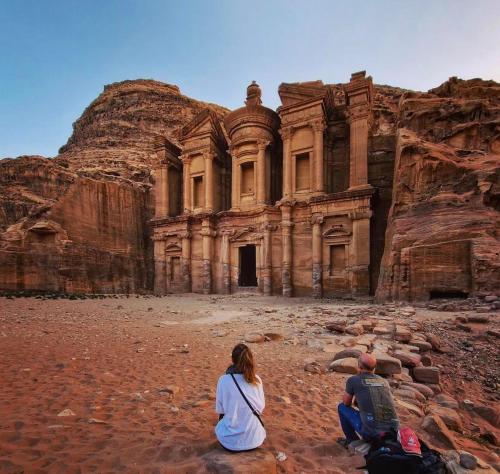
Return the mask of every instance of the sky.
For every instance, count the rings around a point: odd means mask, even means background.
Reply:
[[[322,79],[326,83],[347,82],[352,72],[364,70],[379,84],[388,84],[416,90],[427,90],[440,84],[452,76],[500,80],[500,0],[150,0],[0,0],[0,158],[31,154],[54,156],[72,133],[72,125],[89,103],[101,93],[105,84],[127,79],[148,78],[178,85],[183,93],[194,98],[234,108],[243,105],[246,87],[254,79],[262,86],[264,104],[275,109],[280,104],[277,90],[279,83]]]

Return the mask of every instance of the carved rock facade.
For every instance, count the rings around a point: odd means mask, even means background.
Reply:
[[[341,89],[318,82],[281,85],[279,89],[282,105],[277,112],[262,106],[260,87],[253,82],[248,88],[245,106],[226,115],[222,125],[213,112],[204,111],[182,130],[180,141],[182,152],[176,156],[172,144],[167,141],[157,152],[169,156],[156,171],[156,212],[154,221],[155,292],[159,294],[182,291],[210,293],[258,292],[263,294],[312,295],[316,297],[341,294],[368,295],[370,291],[370,224],[372,216],[372,197],[375,191],[368,178],[369,130],[372,121],[373,89],[371,78],[360,72],[352,75],[350,82]],[[182,188],[183,208],[163,205],[174,200]]]

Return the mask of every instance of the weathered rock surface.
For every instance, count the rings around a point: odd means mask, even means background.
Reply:
[[[181,94],[177,87],[151,80],[122,81],[105,87],[103,93],[90,104],[74,125],[74,133],[55,159],[48,159],[38,156],[0,160],[0,290],[37,290],[73,293],[118,292],[145,292],[152,289],[152,247],[148,222],[153,215],[152,170],[158,161],[154,144],[165,138],[176,140],[176,131],[207,106],[222,116],[226,109],[191,99]]]
[[[389,215],[384,254],[377,291],[377,299],[425,300],[431,297],[495,293],[500,284],[499,242],[497,237],[499,222],[500,136],[498,132],[500,121],[500,86],[495,82],[476,79],[466,81],[452,78],[441,86],[424,94],[407,92],[400,100],[392,207]]]

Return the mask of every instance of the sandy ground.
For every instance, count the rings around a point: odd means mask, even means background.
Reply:
[[[268,436],[263,448],[273,453],[284,452],[288,458],[278,465],[279,472],[355,473],[363,460],[350,454],[333,442],[341,434],[336,414],[336,405],[340,399],[347,376],[335,373],[311,374],[304,371],[304,364],[309,358],[327,362],[332,356],[304,343],[324,333],[314,316],[334,304],[337,310],[347,312],[353,303],[319,303],[311,300],[271,298],[242,295],[238,297],[189,295],[158,298],[141,297],[74,300],[0,299],[0,472],[66,473],[87,472],[140,472],[191,473],[199,468],[199,457],[215,448],[214,427],[217,417],[214,411],[216,381],[230,363],[230,350],[247,332],[279,333],[290,339],[251,345],[263,380],[267,405],[264,415]],[[173,395],[159,390],[173,385]],[[57,416],[67,408],[75,415]]]

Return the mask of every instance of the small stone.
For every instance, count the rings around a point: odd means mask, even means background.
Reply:
[[[474,323],[487,324],[489,321],[490,320],[488,316],[486,315],[479,315],[475,314],[477,315],[472,315],[468,316],[468,319],[470,323]]]
[[[278,451],[276,454],[276,459],[280,462],[284,462],[287,458],[286,454],[283,452]]]
[[[325,370],[317,361],[313,361],[313,362],[306,363],[304,367],[304,371],[311,373],[320,374],[325,372]]]
[[[76,416],[74,412],[71,409],[67,408],[63,410],[56,416],[61,417]]]
[[[334,321],[328,322],[325,326],[325,327],[328,331],[335,332],[344,333],[347,325],[347,321],[343,320],[338,320],[340,321]]]
[[[466,469],[470,470],[474,470],[477,468],[478,464],[477,458],[473,455],[469,453],[464,451],[460,451],[460,458],[459,456],[460,461],[460,465]]]
[[[280,401],[286,404],[290,404],[292,403],[290,398],[286,396],[279,396],[279,401]]]
[[[450,396],[443,393],[438,395],[435,398],[435,402],[439,404],[440,406],[457,410],[459,407],[457,400],[456,400]]]
[[[278,333],[265,333],[264,335],[266,339],[266,340],[273,341],[280,341],[284,339],[283,335]]]
[[[265,342],[265,337],[263,334],[257,333],[249,333],[244,336],[244,341],[250,343],[260,343]]]
[[[105,424],[107,423],[103,420],[96,418],[89,418],[88,423],[93,424]]]
[[[173,407],[170,407],[170,411],[175,413],[179,412],[179,408],[175,406],[171,406]]]
[[[174,395],[180,392],[180,388],[178,386],[172,385],[168,385],[158,390],[160,392],[158,393],[165,394]]]
[[[495,295],[488,295],[484,297],[484,301],[487,303],[492,303],[496,301],[497,301],[498,297]]]
[[[345,332],[352,335],[358,336],[364,333],[364,329],[362,325],[360,324],[352,324],[354,325],[350,325],[345,328]]]

